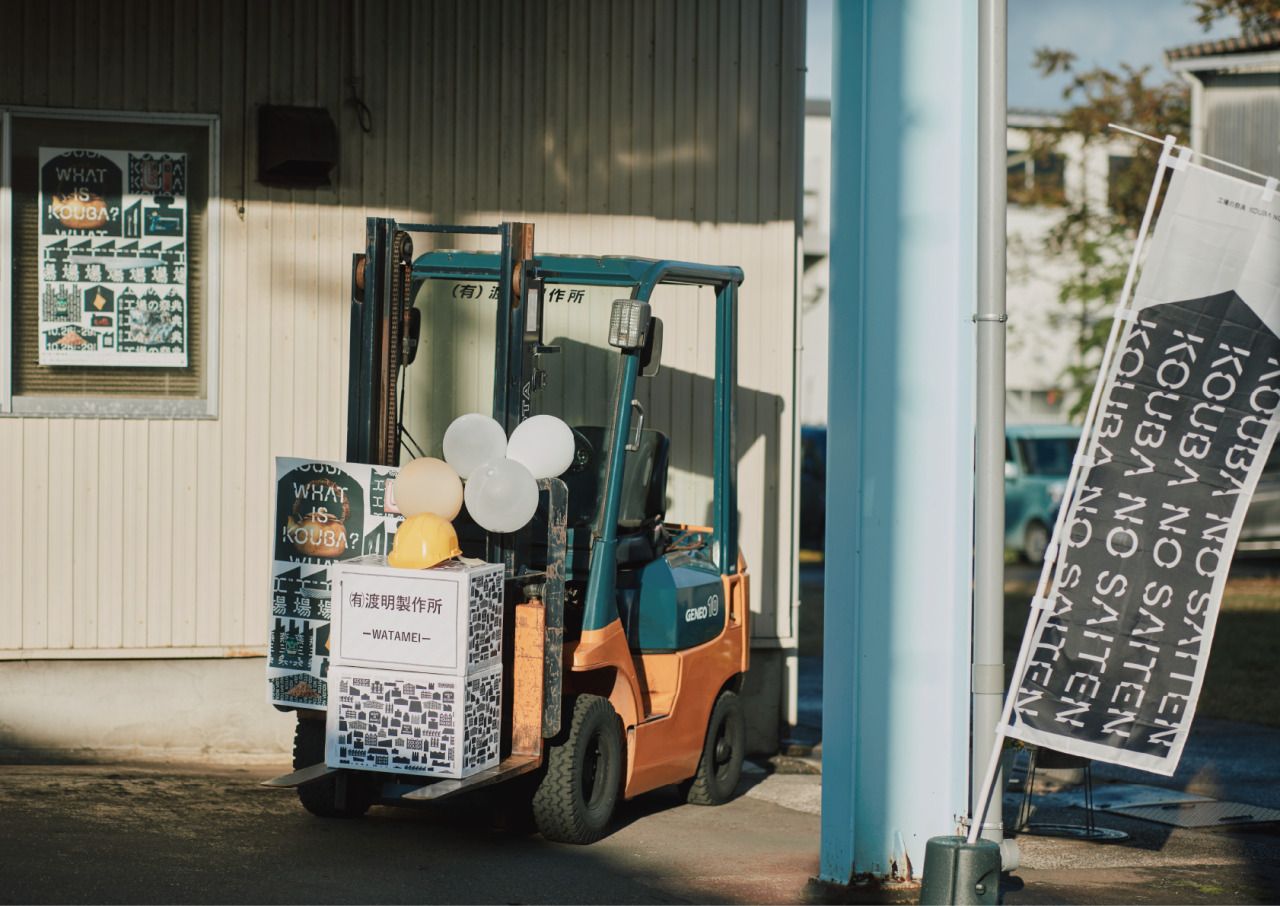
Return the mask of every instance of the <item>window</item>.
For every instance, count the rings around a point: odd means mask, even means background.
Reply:
[[[1061,477],[1069,476],[1074,455],[1078,445],[1078,437],[1049,437],[1047,438],[1025,438],[1018,441],[1028,474]]]
[[[813,187],[805,187],[803,195],[803,207],[804,217],[803,228],[805,236],[813,236],[819,232],[819,220],[821,213],[821,197],[818,189]]]
[[[1133,197],[1131,184],[1134,177],[1132,156],[1112,155],[1108,156],[1108,206],[1113,213],[1130,216],[1141,213],[1141,207],[1137,207],[1132,210],[1124,210],[1126,199]],[[1139,194],[1140,200],[1137,205],[1145,204],[1146,195],[1145,191]]]
[[[1062,206],[1065,202],[1065,157],[1060,154],[1049,152],[1035,156],[1031,151],[1018,151],[1008,150],[1007,155],[1007,196],[1009,204],[1042,205]]]
[[[22,415],[126,417],[200,417],[216,415],[217,235],[216,205],[217,121],[212,116],[123,114],[13,108],[0,111],[0,298],[0,413]]]

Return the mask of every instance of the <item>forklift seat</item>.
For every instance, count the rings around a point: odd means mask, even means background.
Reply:
[[[640,564],[654,560],[661,552],[661,528],[665,513],[670,440],[657,430],[642,430],[638,450],[628,450],[625,455],[618,525],[619,535],[618,562],[620,566]],[[571,528],[588,528],[601,507],[607,456],[607,428],[599,426],[583,426],[575,429],[591,447],[591,459],[578,471],[571,471],[563,476],[569,490],[568,523]]]

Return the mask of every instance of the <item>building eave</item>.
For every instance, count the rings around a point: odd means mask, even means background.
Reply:
[[[1166,62],[1170,69],[1177,73],[1224,72],[1253,72],[1280,71],[1280,49],[1254,53],[1233,53],[1172,59],[1166,53]]]

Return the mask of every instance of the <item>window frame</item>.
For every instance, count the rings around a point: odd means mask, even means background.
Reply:
[[[170,113],[0,105],[0,296],[0,417],[68,417],[122,419],[217,419],[219,414],[221,272],[220,119],[216,114]],[[13,319],[12,178],[12,119],[17,118],[189,126],[202,126],[206,128],[209,182],[206,209],[207,232],[202,258],[206,265],[202,276],[205,292],[205,324],[202,333],[205,368],[203,397],[182,399],[110,396],[95,397],[57,396],[26,396],[13,394]]]

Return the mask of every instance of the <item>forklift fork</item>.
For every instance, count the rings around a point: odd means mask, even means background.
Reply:
[[[544,741],[558,735],[561,724],[565,580],[564,567],[567,544],[567,488],[562,480],[555,478],[538,480],[539,490],[547,495],[546,571],[507,577],[508,583],[520,584],[523,599],[515,607],[515,649],[513,659],[512,752],[496,766],[461,779],[427,779],[425,783],[399,793],[407,784],[389,779],[383,787],[392,786],[397,794],[383,798],[385,802],[397,799],[415,802],[438,800],[536,770],[543,764]],[[274,788],[295,788],[343,773],[343,769],[331,768],[321,762],[263,782],[262,786]]]

